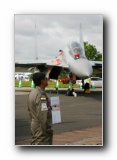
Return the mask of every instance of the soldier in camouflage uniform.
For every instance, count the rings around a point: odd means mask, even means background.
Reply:
[[[31,145],[52,145],[53,134],[52,123],[52,116],[50,102],[45,92],[45,88],[48,84],[48,82],[47,78],[46,78],[44,73],[40,73],[38,72],[33,75],[33,80],[35,84],[36,88],[33,89],[29,95],[28,100],[28,109],[31,120],[31,124],[32,140]]]

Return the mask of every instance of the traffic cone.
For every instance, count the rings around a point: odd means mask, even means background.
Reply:
[[[59,88],[59,83],[57,79],[56,84],[56,88]]]
[[[94,90],[95,87],[94,82],[92,82],[92,87]]]
[[[56,87],[55,87],[57,92],[58,92],[59,84],[58,79],[56,82]]]
[[[80,87],[82,90],[82,84],[81,82]]]
[[[35,88],[35,86],[33,80],[32,80],[31,84],[31,88]]]
[[[71,89],[71,84],[69,84],[68,88]]]
[[[20,78],[18,86],[20,88],[22,88],[22,82]]]

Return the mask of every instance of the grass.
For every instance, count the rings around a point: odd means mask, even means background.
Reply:
[[[31,87],[31,85],[32,81],[22,81],[22,87]],[[53,82],[49,81],[48,84],[48,88],[55,88],[56,84],[56,82]],[[64,84],[61,82],[59,82],[59,87],[62,88],[68,88],[69,84]],[[18,87],[19,83],[19,81],[15,81],[15,87]],[[75,88],[80,88],[75,84],[72,86]]]

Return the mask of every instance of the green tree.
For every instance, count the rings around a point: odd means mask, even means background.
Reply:
[[[84,42],[85,53],[87,58],[90,60],[97,61],[102,61],[102,54],[98,51],[97,50],[95,46],[90,44],[87,43],[89,42]]]
[[[62,69],[60,73],[60,78],[66,78],[67,77],[66,72],[62,67]]]

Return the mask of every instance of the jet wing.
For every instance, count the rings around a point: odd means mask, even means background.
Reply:
[[[17,61],[16,59],[15,63],[15,67],[24,67],[28,68],[33,67],[40,65],[51,66],[55,66],[59,67],[68,68],[68,66],[66,62],[64,61],[66,60],[60,59],[58,56],[56,59],[50,60],[38,60],[40,59],[32,60],[19,60]]]
[[[92,66],[102,66],[102,61],[89,61]]]
[[[98,74],[102,73],[102,61],[89,61],[93,68],[93,72],[94,74]]]
[[[52,60],[48,59],[50,60],[41,60],[37,59],[33,60],[26,60],[16,61],[15,64],[15,71],[19,72],[34,71],[34,72],[38,70],[42,71],[40,72],[45,72],[48,78],[48,74],[51,80],[52,79],[58,79],[58,75],[60,74],[62,68],[67,68],[65,69],[69,68],[67,64],[63,58],[62,57],[58,57]]]
[[[15,67],[21,67],[25,66],[29,67],[34,66],[40,64],[46,64],[46,62],[42,60],[16,60],[15,63]]]
[[[48,62],[47,61],[47,66],[53,66],[65,68],[69,68],[68,65],[62,56],[58,56],[58,57]]]

